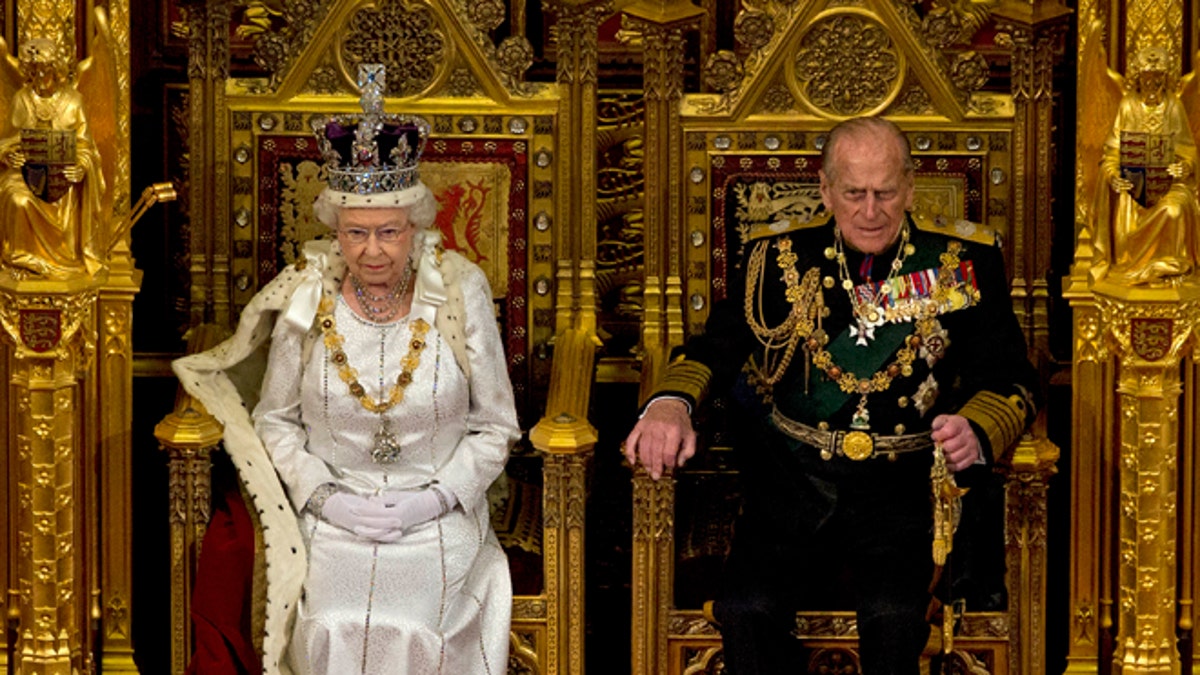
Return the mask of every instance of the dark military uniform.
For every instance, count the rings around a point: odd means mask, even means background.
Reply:
[[[908,220],[908,250],[902,241],[874,257],[845,248],[843,265],[835,254],[835,226],[828,218],[788,231],[751,230],[729,298],[714,306],[704,334],[691,339],[655,394],[673,394],[698,404],[709,391],[730,392],[740,409],[731,419],[747,420],[736,432],[745,496],[715,613],[721,625],[727,666],[734,675],[795,672],[796,664],[787,665],[793,615],[811,588],[837,584],[839,571],[848,567],[854,580],[863,673],[914,673],[929,630],[926,618],[932,574],[930,472],[933,457],[930,424],[938,414],[961,414],[972,423],[987,462],[1016,440],[1032,419],[1037,379],[1012,307],[1001,254],[984,231],[965,224],[957,229]],[[846,285],[878,312],[860,326]],[[899,251],[902,265],[880,292],[878,284],[888,278]],[[789,361],[787,340],[792,332],[799,333]],[[772,335],[791,315],[794,328]],[[823,303],[824,311],[811,310],[812,303]]]

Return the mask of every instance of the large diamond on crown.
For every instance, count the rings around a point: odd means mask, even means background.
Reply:
[[[419,179],[418,170],[419,160],[430,133],[430,124],[421,117],[383,112],[383,93],[385,89],[385,70],[383,64],[360,64],[358,82],[361,93],[362,113],[314,117],[311,124],[326,164],[327,182],[330,189],[337,192],[365,195],[398,191],[415,185]]]

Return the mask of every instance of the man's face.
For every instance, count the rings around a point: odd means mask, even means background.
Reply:
[[[823,169],[820,173],[820,189],[824,206],[831,211],[846,243],[860,252],[875,254],[886,250],[896,239],[907,209],[911,208],[914,195],[913,177],[905,173],[899,142],[889,134],[867,130],[839,138],[830,158],[833,178]]]

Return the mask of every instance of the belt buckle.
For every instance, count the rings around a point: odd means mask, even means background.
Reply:
[[[874,453],[874,441],[870,435],[862,431],[852,431],[845,434],[842,440],[842,454],[853,461],[861,461],[870,458]]]

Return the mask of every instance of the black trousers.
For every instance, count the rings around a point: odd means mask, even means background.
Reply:
[[[822,460],[815,449],[790,447],[772,431],[759,447],[744,449],[754,457],[743,470],[746,499],[723,575],[724,586],[713,611],[721,626],[727,672],[731,675],[773,675],[804,672],[793,636],[795,613],[822,591],[849,578],[857,617],[863,675],[914,675],[930,630],[926,617],[932,572],[928,458],[924,452],[890,462],[884,458],[855,462],[842,458]]]

